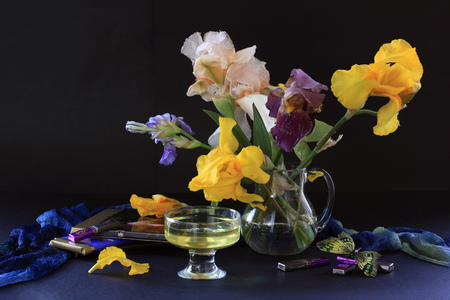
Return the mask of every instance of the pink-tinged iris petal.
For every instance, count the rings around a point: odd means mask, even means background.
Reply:
[[[185,55],[190,58],[193,64],[196,81],[189,89],[187,93],[188,96],[199,95],[206,101],[212,101],[215,95],[220,96],[231,95],[234,99],[238,99],[254,93],[261,93],[265,87],[269,86],[270,75],[265,66],[265,62],[261,61],[254,57],[256,49],[256,46],[249,47],[236,52],[230,37],[226,32],[214,32],[212,31],[205,34],[203,40],[200,33],[196,33],[186,39],[181,51]]]
[[[255,52],[256,47],[254,46],[242,50],[236,53],[236,59],[230,66],[226,75],[226,81],[229,85],[229,91],[233,98],[238,99],[243,97],[246,95],[254,93],[259,93],[267,86],[269,86],[269,82],[270,76],[265,67],[265,63],[259,60],[253,56]]]
[[[302,137],[308,135],[313,130],[314,126],[315,114],[309,114],[302,110],[297,110],[290,113],[284,112],[279,112],[276,125],[272,128],[271,133],[274,138],[276,144],[278,145],[286,151],[291,152]]]

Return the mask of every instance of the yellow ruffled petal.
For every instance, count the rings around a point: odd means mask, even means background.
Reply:
[[[166,211],[179,207],[184,206],[184,204],[180,202],[175,199],[169,198],[161,194],[157,194],[153,195],[151,199],[147,198],[140,197],[134,194],[133,194],[130,199],[131,206],[135,209],[137,209],[139,214],[142,216],[154,215],[158,218],[163,218]]]
[[[402,103],[403,105],[408,103],[408,102],[412,100],[412,99],[415,95],[421,88],[421,84],[420,83],[416,83],[414,86],[405,90],[401,93],[400,92],[399,96],[402,100]]]
[[[224,152],[219,149],[214,149],[207,155],[203,155],[199,157],[197,161],[197,165],[198,175],[192,179],[189,185],[190,190],[195,191],[199,190],[204,186],[211,186],[216,184],[219,179],[220,173],[222,170],[223,166],[227,164],[230,160],[234,159],[234,155],[230,155]]]
[[[235,189],[235,193],[237,198],[240,202],[247,203],[254,207],[260,208],[261,210],[265,210],[266,208],[263,204],[264,200],[260,195],[247,193],[247,190],[240,185],[237,185]]]
[[[204,194],[205,199],[212,202],[220,202],[225,199],[230,199],[237,200],[236,195],[234,189],[235,185],[229,185],[225,186],[219,186],[205,187],[203,188]]]
[[[241,171],[243,176],[251,179],[257,183],[265,183],[269,182],[270,176],[261,169],[261,165],[263,164],[264,160],[264,155],[262,151],[259,147],[253,146],[249,146],[244,148],[243,148],[241,152],[237,155],[237,159],[243,162],[241,167]]]
[[[236,125],[236,121],[233,120],[229,118],[221,118],[223,117],[219,118],[219,124],[221,135],[220,133],[219,148],[226,152],[230,154],[232,154],[237,150],[239,146],[239,142],[238,141],[235,137],[232,132],[233,127]]]
[[[409,70],[400,64],[396,64],[391,67],[385,64],[382,65],[386,67],[379,73],[378,81],[381,85],[375,89],[376,92],[389,94],[394,95],[399,94],[408,88],[415,85],[415,82],[412,78]],[[374,65],[379,65],[378,63]]]
[[[189,184],[189,188],[193,191],[204,189],[205,199],[209,201],[218,202],[222,201],[224,199],[232,199],[236,200],[236,196],[234,192],[235,185],[240,183],[243,175],[234,168],[234,163],[230,161],[229,163],[225,164],[220,164],[215,171],[211,173],[207,172],[202,173],[197,176],[191,180]],[[207,180],[211,177],[214,177],[214,180]]]
[[[131,264],[131,268],[129,272],[129,274],[130,276],[135,275],[144,274],[148,272],[149,272],[149,264],[147,263],[137,263],[128,259],[128,260]]]
[[[110,265],[113,261],[119,261],[123,266],[130,267],[129,275],[134,275],[147,273],[149,270],[149,263],[137,263],[131,260],[126,258],[125,252],[121,249],[113,246],[106,248],[99,253],[99,257],[96,264],[87,272],[92,273],[98,269],[103,269],[106,265]]]
[[[219,160],[224,161],[230,154],[227,152],[222,151],[220,148],[217,148],[212,150],[206,155],[201,155],[197,160],[196,166],[199,174],[206,172],[212,172],[217,171],[216,169],[219,164],[224,163],[222,162],[218,162]]]
[[[419,82],[423,74],[423,67],[416,52],[416,49],[411,47],[409,43],[402,39],[393,40],[391,43],[384,44],[380,49],[375,56],[375,63],[388,64],[395,63],[394,67],[397,67],[399,65],[408,70],[407,75],[412,84],[410,83],[406,86],[411,87],[415,83]]]
[[[117,247],[113,246],[109,247],[108,247],[101,251],[99,254],[98,260],[101,260],[108,257],[115,256],[119,257],[126,258],[126,256],[125,252],[121,249]]]
[[[389,134],[397,130],[399,123],[397,116],[398,116],[398,112],[401,108],[401,99],[397,96],[385,95],[390,97],[391,100],[385,105],[381,107],[378,111],[377,116],[377,125],[373,129],[375,134],[380,136],[384,136]]]
[[[414,50],[408,42],[402,39],[397,39],[390,42],[391,43],[386,43],[381,46],[379,50],[376,54],[374,60],[375,63],[379,62],[388,63],[396,62],[407,55]]]
[[[363,106],[371,91],[375,88],[379,86],[379,84],[376,79],[369,73],[370,69],[369,65],[353,65],[350,70],[337,70],[333,75],[331,81],[331,90],[341,104],[348,109],[357,109]]]

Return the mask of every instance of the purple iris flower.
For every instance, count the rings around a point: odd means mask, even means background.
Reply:
[[[290,78],[284,87],[276,89],[269,94],[266,106],[269,110],[269,115],[277,119],[276,125],[272,128],[271,133],[274,139],[275,143],[288,152],[292,151],[301,138],[312,132],[315,122],[315,115],[319,110],[326,95],[319,93],[323,90],[328,90],[328,87],[315,81],[308,75],[300,69],[292,69]]]
[[[148,127],[156,129],[161,128],[161,131],[149,132],[149,133],[154,139],[156,143],[161,142],[164,147],[164,151],[160,160],[159,163],[163,165],[171,165],[175,160],[177,156],[176,147],[171,144],[172,138],[173,140],[173,135],[165,137],[159,138],[156,137],[166,130],[170,129],[170,124],[167,124],[167,122],[174,124],[182,129],[186,132],[191,135],[195,134],[189,125],[182,119],[168,113],[163,115],[159,115],[150,118],[146,124]]]

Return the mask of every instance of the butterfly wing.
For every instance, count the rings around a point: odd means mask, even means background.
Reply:
[[[318,242],[316,245],[320,250],[332,253],[339,254],[351,254],[354,250],[355,246],[351,236],[344,232],[342,232],[338,234],[338,238],[332,237],[326,239]]]
[[[355,259],[357,263],[359,268],[363,271],[365,275],[370,277],[374,277],[377,275],[377,271],[379,266],[379,262],[378,261],[380,256],[382,256],[378,253],[373,251],[362,251],[355,254]]]

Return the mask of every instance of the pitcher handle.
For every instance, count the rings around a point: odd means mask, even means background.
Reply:
[[[316,171],[323,172],[324,176],[323,177],[327,185],[328,194],[327,201],[325,207],[323,211],[318,218],[317,228],[318,232],[322,231],[324,229],[328,222],[331,216],[332,211],[334,206],[335,196],[335,186],[333,181],[329,173],[323,169],[321,168],[315,167],[317,168],[312,168],[308,170],[308,172],[312,171]]]

